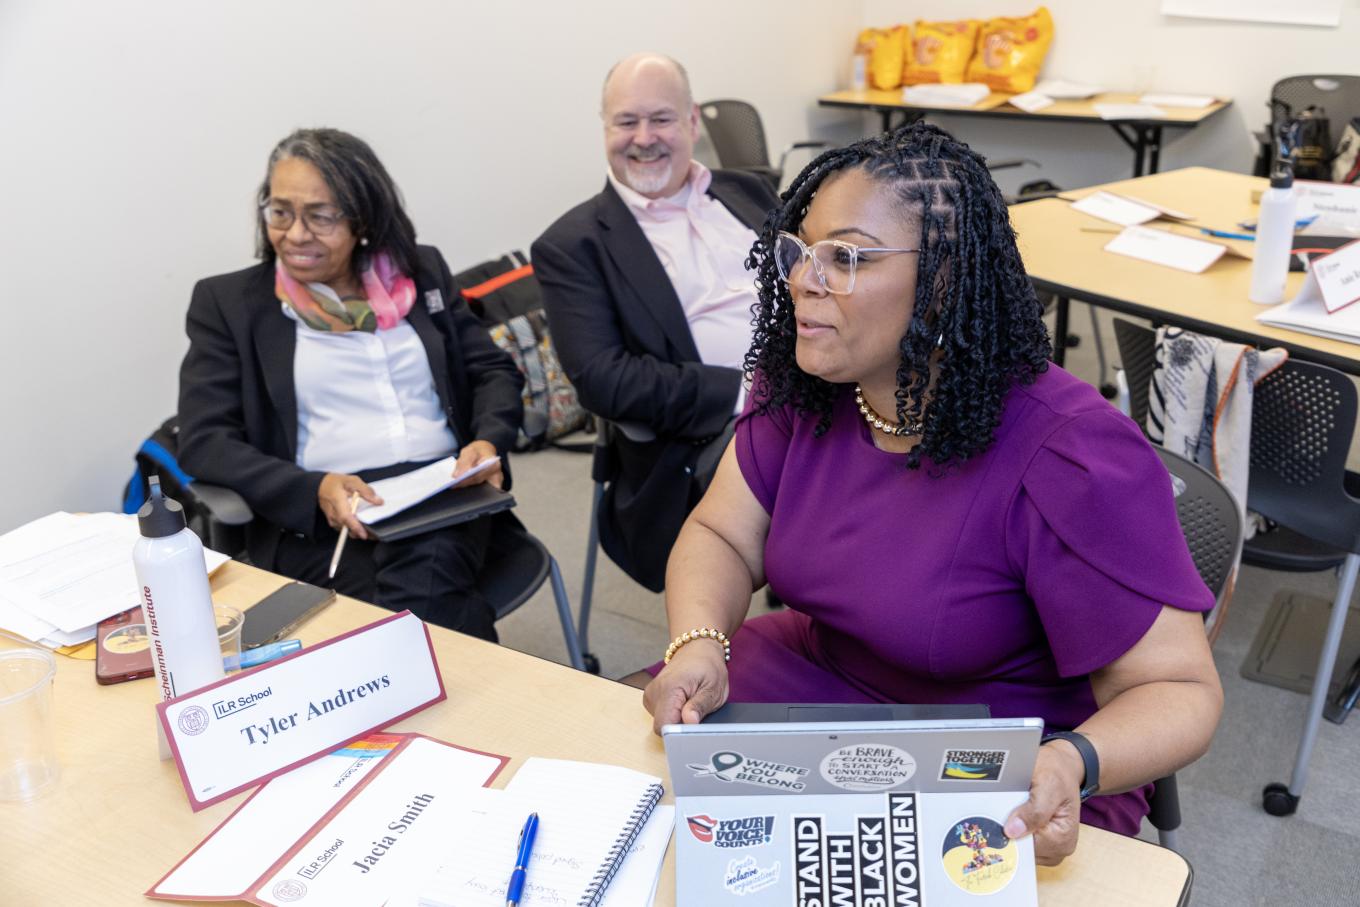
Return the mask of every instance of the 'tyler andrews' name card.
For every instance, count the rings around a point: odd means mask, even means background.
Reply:
[[[427,630],[419,619],[405,611],[299,652],[156,706],[192,808],[196,811],[447,698]]]

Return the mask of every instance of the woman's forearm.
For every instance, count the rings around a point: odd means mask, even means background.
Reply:
[[[1116,696],[1076,729],[1089,738],[1100,758],[1100,794],[1111,794],[1129,790],[1166,776],[1196,760],[1207,751],[1220,715],[1222,704],[1221,686],[1214,680],[1156,681],[1129,688]],[[1067,748],[1071,744],[1055,743],[1049,745]]]

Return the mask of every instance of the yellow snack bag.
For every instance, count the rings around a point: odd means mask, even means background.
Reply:
[[[869,60],[870,82],[875,89],[890,90],[895,89],[901,85],[902,75],[906,62],[907,47],[909,39],[909,29],[905,26],[897,26],[891,29],[865,30],[874,32]],[[863,44],[864,32],[860,35]]]
[[[902,82],[908,85],[930,83],[961,83],[974,49],[980,24],[979,20],[970,20],[933,22],[917,20],[910,45],[910,58],[903,71]]]
[[[1031,15],[1021,18],[998,18],[989,20],[983,24],[977,38],[977,51],[967,69],[967,81],[985,83],[995,91],[1014,92],[1026,92],[1033,88],[1054,34],[1054,25],[1047,8],[1041,6]]]

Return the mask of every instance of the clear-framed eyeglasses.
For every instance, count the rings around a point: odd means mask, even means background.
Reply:
[[[872,260],[873,256],[896,253],[917,253],[920,249],[877,247],[866,247],[840,240],[822,240],[809,246],[793,234],[782,231],[777,235],[774,250],[775,260],[779,275],[787,283],[791,283],[792,275],[805,260],[811,260],[815,274],[824,289],[830,294],[847,295],[853,291],[857,267],[860,260]]]
[[[340,209],[329,205],[303,208],[301,218],[308,231],[317,236],[328,236],[347,218]],[[298,216],[291,205],[268,199],[259,206],[262,216],[268,228],[285,231],[291,228]]]

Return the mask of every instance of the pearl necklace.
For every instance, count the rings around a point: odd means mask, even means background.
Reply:
[[[864,398],[861,387],[857,382],[855,386],[855,401],[861,414],[868,425],[890,436],[899,437],[916,436],[922,434],[923,427],[921,422],[909,422],[895,423],[885,419],[872,409]]]

